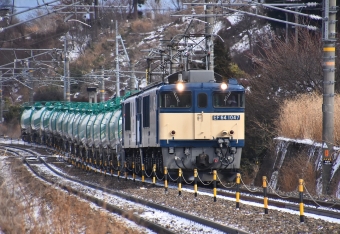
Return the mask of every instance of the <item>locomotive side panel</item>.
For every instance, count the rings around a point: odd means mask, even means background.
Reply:
[[[156,115],[157,111],[156,94],[156,88],[149,90],[141,95],[142,104],[141,107],[141,117],[142,115],[141,124],[141,137],[142,141],[140,145],[142,146],[140,147],[156,147],[157,145],[157,128]]]
[[[134,148],[153,147],[157,147],[158,139],[157,124],[157,98],[156,89],[154,88],[141,93],[138,95],[133,96],[124,101],[123,106],[123,142],[124,148]]]
[[[123,131],[123,142],[124,148],[130,148],[134,147],[133,135],[134,137],[135,135],[134,123],[133,119],[134,119],[133,115],[134,111],[133,110],[135,109],[134,104],[135,98],[131,98],[124,102],[123,107],[123,127],[122,125]]]

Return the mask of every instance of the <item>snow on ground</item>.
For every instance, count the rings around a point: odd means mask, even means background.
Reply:
[[[99,198],[103,198],[113,204],[119,206],[119,199],[125,205],[134,207],[138,205],[143,212],[142,212],[141,216],[145,218],[149,218],[149,216],[158,217],[162,225],[169,225],[168,221],[172,219],[172,226],[174,221],[173,220],[177,220],[178,218],[165,212],[161,213],[154,213],[156,212],[161,212],[150,208],[126,201],[123,201],[122,199],[106,193],[85,187],[74,182],[68,182],[73,184],[78,190],[88,190],[90,194],[94,195]],[[328,222],[340,223],[340,220],[338,219],[305,213],[305,216],[308,217],[324,220]],[[299,215],[299,211],[295,211],[287,209],[274,207],[270,207],[270,201],[269,200],[269,210],[275,210],[286,213],[297,215]],[[244,204],[259,207],[263,207],[263,205],[258,203],[242,201],[242,193],[241,196],[241,204]],[[177,226],[186,226],[190,224],[190,221],[182,220],[178,220]],[[217,195],[217,199],[223,199],[235,202],[235,198],[228,198],[223,196]],[[313,141],[306,139],[308,140],[294,140],[300,142],[304,142],[309,144],[313,144]],[[199,191],[198,192],[199,195],[204,195],[212,197],[214,195]],[[0,142],[5,143],[10,143],[10,140],[1,140]],[[182,189],[188,192],[193,193],[193,191],[189,189]],[[56,167],[53,168],[61,173],[63,172]],[[23,144],[23,141],[15,141],[16,143]],[[327,208],[321,207],[318,209],[331,210]],[[177,189],[175,186],[169,186],[169,188]],[[279,138],[288,141],[289,139],[285,138]],[[210,230],[203,227],[207,232]],[[41,170],[45,170],[42,167]],[[294,141],[291,139],[289,140]],[[118,202],[118,204],[115,203]]]
[[[156,221],[162,226],[175,228],[177,232],[185,232],[186,230],[181,228],[194,226],[197,231],[193,230],[189,233],[217,233],[215,234],[223,233],[216,230],[198,223],[195,223],[189,220],[181,218],[177,216],[155,209],[129,201],[108,193],[96,190],[68,180],[60,179],[64,185],[66,183],[70,186],[78,191],[86,192],[86,194],[93,196],[110,204],[118,207],[122,209],[128,209],[139,210],[138,215],[143,218],[154,221],[158,220]],[[39,168],[39,171],[53,175],[55,175],[51,171],[41,164],[34,165]]]
[[[240,22],[244,18],[244,14],[241,14],[236,12],[232,14],[231,15],[226,17],[231,24],[233,26]]]
[[[148,234],[152,234],[156,233],[152,231],[145,228],[141,227],[135,223],[116,214],[109,212],[104,209],[100,208],[94,204],[93,203],[89,203],[91,207],[95,209],[99,209],[104,212],[108,215],[112,216],[113,219],[119,222],[124,224],[127,227],[129,227],[133,229],[141,231]],[[7,183],[10,184],[17,184],[14,180],[16,179],[12,177],[10,170],[5,170],[3,166],[7,163],[5,162],[6,158],[6,155],[5,157],[1,157],[0,164],[0,168],[2,168],[2,170],[0,170],[0,176],[7,179]],[[37,198],[33,200],[31,200],[32,207],[31,208],[35,211],[33,212],[36,218],[40,215],[40,206],[43,202],[38,198]],[[17,189],[18,190],[15,194],[21,194],[22,192],[18,185],[17,187],[13,186],[13,189]],[[96,197],[104,199],[104,196],[99,193]],[[40,180],[44,183],[49,184],[38,177],[36,177],[32,172],[32,175]],[[87,202],[86,200],[79,198],[78,199],[83,202]],[[90,191],[90,189],[83,186],[82,190],[86,189]],[[55,188],[61,191],[66,193],[63,189]],[[22,200],[22,202],[26,202],[19,197],[19,198],[15,200]],[[48,223],[53,221],[47,219]],[[44,171],[43,167],[41,167],[41,171]],[[94,194],[96,193],[92,191],[93,195]],[[10,181],[13,180],[13,182]],[[45,216],[48,217],[48,215]]]
[[[324,220],[329,222],[340,223],[340,220],[338,219],[322,216],[306,213],[305,212],[305,216],[314,218]],[[270,206],[270,200],[269,203],[269,209],[271,210],[275,210],[287,213],[296,215],[300,215],[299,211],[294,211],[289,209],[274,207]],[[261,204],[253,202],[242,201],[242,197],[240,203],[243,204],[259,207],[263,207],[263,204]],[[217,194],[217,199],[223,199],[235,202],[235,198],[231,198],[223,196]],[[199,195],[203,195],[213,197],[213,194],[199,191],[198,192]],[[49,165],[55,170],[61,173],[61,175],[65,173],[59,169],[59,168],[52,165]],[[195,192],[191,189],[182,188],[182,191],[185,191],[190,193],[194,193]],[[325,210],[329,210],[334,211],[334,209],[323,207],[319,207],[319,209]],[[178,187],[174,186],[169,185],[169,189],[171,188],[176,190],[177,188]],[[305,205],[306,207],[310,207],[314,208],[316,206],[309,206]],[[136,178],[136,181],[142,181],[138,178]],[[263,197],[254,196],[253,197],[261,198]],[[278,201],[285,202],[287,201],[281,200]],[[80,188],[84,186],[80,185],[79,184]],[[241,194],[241,197],[245,195]],[[217,191],[223,191],[221,190],[217,189],[219,190]],[[132,178],[128,178],[129,180]],[[293,204],[295,203],[291,203],[289,204]],[[251,195],[246,195],[249,196]],[[172,217],[167,217],[170,218]]]

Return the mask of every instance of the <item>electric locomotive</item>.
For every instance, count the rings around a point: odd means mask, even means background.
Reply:
[[[176,176],[181,167],[185,180],[193,180],[193,171],[197,168],[199,178],[203,181],[212,181],[212,170],[217,170],[219,179],[233,180],[240,166],[241,154],[244,143],[245,130],[244,126],[245,122],[245,92],[243,86],[239,85],[235,79],[230,79],[228,84],[215,82],[214,72],[210,70],[193,70],[189,71],[183,71],[168,77],[166,83],[160,83],[149,87],[123,100],[123,127],[122,144],[124,161],[133,162],[139,168],[143,163],[148,171],[155,165],[162,171],[163,167],[167,167],[170,175]]]

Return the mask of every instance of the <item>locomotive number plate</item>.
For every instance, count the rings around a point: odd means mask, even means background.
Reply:
[[[212,115],[212,120],[240,120],[240,115]]]

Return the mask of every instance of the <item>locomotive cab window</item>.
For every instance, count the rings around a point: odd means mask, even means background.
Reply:
[[[146,96],[144,97],[143,98],[143,127],[150,127],[150,96]]]
[[[198,95],[197,104],[199,108],[203,108],[207,107],[207,103],[208,101],[207,102],[208,97],[207,99],[207,94],[205,93],[199,93]]]
[[[242,92],[214,92],[213,95],[213,106],[216,108],[239,108],[244,107],[244,93]]]
[[[124,114],[125,120],[124,118],[125,124],[125,130],[131,130],[131,116],[130,107],[130,103],[126,103],[124,106]]]
[[[177,92],[173,91],[165,91],[161,92],[159,97],[160,99],[160,107],[163,108],[188,108],[192,106],[192,96],[190,91]]]

